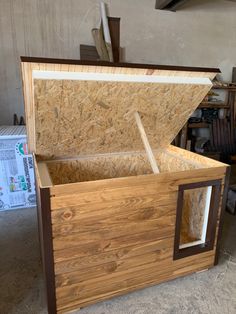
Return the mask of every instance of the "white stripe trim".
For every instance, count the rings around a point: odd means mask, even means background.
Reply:
[[[98,81],[106,81],[129,82],[135,82],[158,83],[163,83],[184,84],[188,84],[213,85],[212,84],[209,78],[193,77],[171,76],[142,75],[119,74],[105,73],[83,72],[77,72],[55,71],[49,71],[33,70],[33,79],[44,79],[67,80],[75,80]]]
[[[206,237],[207,229],[209,214],[211,198],[212,190],[212,186],[209,186],[207,189],[206,201],[204,213],[204,218],[202,230],[201,240],[204,242],[206,241]]]
[[[182,249],[198,245],[206,243],[204,242],[206,241],[198,240],[197,241],[189,242],[190,243],[181,244],[179,247],[179,249]]]

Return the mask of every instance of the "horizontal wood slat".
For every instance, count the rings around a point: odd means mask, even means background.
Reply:
[[[151,207],[147,208],[144,210],[140,209],[140,215],[137,208],[134,215],[131,213],[127,212],[127,214],[119,215],[114,215],[111,220],[111,217],[105,218],[97,216],[93,219],[87,218],[81,219],[77,221],[61,224],[53,225],[53,238],[75,234],[79,234],[88,232],[92,232],[95,230],[100,230],[102,231],[108,228],[111,230],[118,228],[123,228],[124,225],[131,227],[150,221],[160,221],[160,225],[164,220],[164,224],[168,222],[168,217],[175,215],[174,210],[175,212],[176,206],[174,205],[169,205],[165,207],[166,211],[159,212],[159,208]]]
[[[69,206],[73,206],[77,205],[78,206],[89,205],[93,203],[97,203],[99,204],[108,202],[112,202],[116,203],[118,200],[119,202],[123,199],[135,197],[138,197],[138,199],[143,196],[147,197],[151,195],[158,194],[160,198],[160,202],[164,200],[168,201],[171,197],[167,187],[162,187],[158,188],[155,184],[151,184],[148,188],[148,186],[137,185],[133,187],[126,187],[114,189],[109,189],[101,191],[83,192],[71,195],[60,197],[56,197],[51,199],[52,206],[52,210]],[[169,188],[174,192],[175,192],[173,188]],[[177,192],[177,187],[175,189]]]
[[[89,302],[93,299],[95,295],[101,299],[102,296],[107,295],[114,294],[114,290],[118,293],[122,291],[129,291],[137,288],[141,285],[154,284],[183,275],[189,272],[193,272],[199,269],[211,267],[213,265],[214,257],[214,251],[204,253],[199,255],[177,261],[168,261],[164,260],[160,262],[156,262],[139,266],[122,272],[109,274],[101,278],[95,278],[82,283],[56,289],[57,305],[60,310],[74,304],[80,305],[84,303]]]
[[[170,206],[176,201],[177,197],[177,191],[170,194],[161,194],[157,190],[155,194],[146,195],[134,196],[112,200],[105,201],[100,199],[100,201],[83,203],[83,201],[76,205],[72,206],[67,206],[63,208],[59,208],[53,211],[52,212],[52,224],[60,224],[68,222],[80,221],[84,223],[86,219],[91,219],[90,221],[101,219],[106,219],[114,215],[118,218],[121,216],[123,216],[129,212],[132,217],[140,217],[145,218],[145,215],[150,216],[152,212],[154,216],[155,215],[161,215],[168,211],[168,206]],[[158,207],[158,212],[154,209]],[[160,195],[160,199],[156,197]]]
[[[79,310],[81,306],[82,307],[83,307],[115,297],[123,295],[126,293],[128,293],[151,286],[155,285],[171,280],[188,275],[189,275],[195,272],[200,272],[206,270],[207,270],[212,267],[212,262],[205,262],[204,260],[204,262],[200,264],[193,269],[189,270],[189,267],[182,267],[181,270],[178,275],[172,273],[166,278],[162,278],[160,275],[156,280],[156,278],[147,282],[142,282],[139,284],[132,286],[129,287],[129,289],[117,290],[110,293],[101,294],[96,297],[87,298],[86,300],[81,301],[80,302],[78,298],[76,301],[70,301],[66,303],[58,308],[58,314],[67,313],[72,310],[76,309]]]
[[[83,270],[83,272],[77,270],[67,273],[57,273],[56,278],[56,283],[57,287],[66,285],[70,285],[77,282],[82,282],[89,279],[102,276],[118,269],[115,266],[117,262],[121,262],[128,259],[133,258],[140,255],[143,256],[148,253],[155,252],[160,255],[164,256],[164,252],[168,251],[173,255],[173,242],[174,240],[172,236],[171,238],[168,238],[160,240],[127,247],[121,248],[106,252],[101,252],[97,254],[93,255],[83,256],[79,258],[70,259],[68,263],[74,262],[72,261],[77,261],[81,263],[81,265],[87,265],[88,269],[81,267]],[[60,269],[60,265],[63,265],[62,262],[58,262],[56,267]],[[96,267],[93,266],[96,265]]]
[[[198,169],[169,173],[161,173],[157,175],[144,175],[132,177],[119,178],[77,183],[54,186],[50,188],[51,196],[53,196],[52,201],[52,209],[63,207],[60,202],[75,198],[76,193],[83,196],[83,193],[97,193],[104,192],[103,194],[108,190],[118,190],[121,192],[126,188],[130,188],[130,190],[138,188],[144,192],[149,193],[149,187],[153,186],[157,191],[162,190],[171,192],[176,191],[179,185],[184,184],[204,181],[208,181],[214,179],[223,178],[227,169],[223,166],[221,167],[217,167],[202,169]],[[90,202],[88,198],[86,202]],[[73,205],[77,205],[75,201]],[[136,195],[139,195],[137,191]]]
[[[57,237],[53,239],[53,244],[54,250],[59,250],[64,249],[70,247],[76,247],[82,242],[86,243],[90,243],[98,240],[102,241],[106,240],[110,240],[124,236],[127,236],[127,245],[129,242],[129,236],[135,233],[142,233],[157,229],[158,233],[156,239],[167,237],[171,235],[174,231],[175,219],[175,215],[164,217],[156,220],[144,222],[139,224],[135,223],[126,224],[122,226],[112,228],[108,224],[107,228],[84,232],[74,234],[66,236]]]
[[[117,272],[130,269],[134,267],[155,262],[165,260],[163,259],[172,258],[173,254],[173,250],[171,247],[159,250],[157,249],[153,252],[151,252],[124,259],[119,258],[112,255],[108,257],[106,253],[105,258],[112,260],[108,263],[101,258],[105,256],[100,255],[96,256],[94,255],[88,258],[82,258],[61,262],[55,264],[55,274],[64,274],[73,272],[80,271],[81,277],[85,270],[85,274],[89,268],[92,272],[96,267],[97,271],[98,277],[102,277],[110,273]],[[89,274],[89,278],[83,280],[92,279]]]
[[[100,254],[105,252],[109,252],[115,250],[119,250],[123,253],[123,250],[132,250],[136,247],[157,241],[163,241],[168,238],[174,238],[174,232],[173,227],[169,227],[162,231],[161,237],[160,235],[160,231],[156,229],[141,233],[134,233],[130,235],[128,239],[128,244],[127,241],[127,236],[124,236],[112,239],[106,239],[93,241],[91,242],[88,238],[88,241],[82,241],[74,247],[66,247],[65,249],[59,250],[54,251],[54,259],[56,263],[62,261],[69,260],[75,258]]]

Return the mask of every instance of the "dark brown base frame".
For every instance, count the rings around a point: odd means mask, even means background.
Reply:
[[[221,180],[214,180],[212,181],[208,181],[188,184],[180,185],[179,188],[177,205],[176,220],[175,240],[174,247],[174,260],[201,253],[214,249],[214,245],[217,223],[218,207],[220,200]],[[184,191],[186,190],[205,187],[209,187],[207,186],[212,186],[212,191],[210,205],[208,223],[207,227],[206,242],[202,244],[180,249],[179,247],[180,243],[180,234],[181,228],[182,212],[184,195]]]

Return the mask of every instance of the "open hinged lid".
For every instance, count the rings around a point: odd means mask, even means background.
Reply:
[[[152,148],[156,149],[167,146],[175,137],[210,89],[212,85],[211,81],[219,71],[218,69],[210,69],[130,64],[116,64],[97,62],[84,62],[80,61],[28,58],[22,57],[22,66],[26,116],[29,146],[30,151],[42,156],[48,158],[104,153],[135,151],[143,151],[143,146],[133,114],[138,111]]]

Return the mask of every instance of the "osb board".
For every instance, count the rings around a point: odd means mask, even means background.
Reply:
[[[28,138],[28,144],[30,152],[35,152],[36,149],[35,144],[35,114],[33,88],[33,71],[54,71],[61,72],[65,71],[67,72],[104,73],[121,74],[138,75],[146,75],[148,76],[153,75],[179,77],[191,77],[208,78],[212,80],[219,71],[218,69],[207,69],[175,67],[170,67],[151,65],[147,65],[127,64],[120,66],[120,63],[113,66],[110,64],[105,65],[100,63],[85,65],[87,64],[79,64],[78,60],[68,60],[68,64],[64,60],[60,60],[29,58],[23,58],[21,63],[23,83],[24,99],[25,104],[26,122]]]
[[[164,147],[172,141],[183,125],[202,100],[212,86],[208,85],[174,84],[117,82],[54,80],[34,80],[34,85],[36,153],[47,158],[65,156],[71,156],[83,154],[135,151],[143,150],[143,145],[133,115],[135,111],[139,112],[150,143],[153,149]]]
[[[53,161],[47,162],[47,166],[54,185],[90,181],[113,178],[134,176],[148,174],[152,174],[152,169],[145,153],[139,153],[131,154],[125,153],[127,154],[108,154],[93,156],[57,161]],[[154,152],[157,163],[161,173],[166,172],[182,171],[194,169],[206,168],[207,165],[194,161],[182,158],[176,154],[164,151]]]
[[[152,283],[155,284],[184,274],[189,273],[213,266],[215,252],[213,251],[177,261],[173,261],[173,249],[175,225],[175,219],[178,185],[194,180],[195,182],[221,178],[224,172],[222,168],[188,170],[181,173],[162,173],[158,175],[150,175],[117,179],[61,185],[63,194],[59,193],[60,186],[53,187],[53,197],[51,197],[52,221],[57,291],[58,308],[62,311],[70,308],[82,306],[122,293],[128,292]]]
[[[203,225],[204,217],[205,206],[206,202],[207,189],[206,187],[200,188],[188,190],[185,190],[184,193],[183,207],[182,218],[181,231],[180,244],[196,241],[201,239]]]
[[[83,158],[75,160],[70,160],[58,162],[50,162],[47,164],[49,172],[53,181],[53,184],[64,184],[76,182],[90,181],[113,178],[122,177],[135,176],[143,174],[151,174],[152,170],[146,156],[142,154],[138,155],[125,155],[121,156],[117,155],[111,156],[105,156],[89,158]]]

